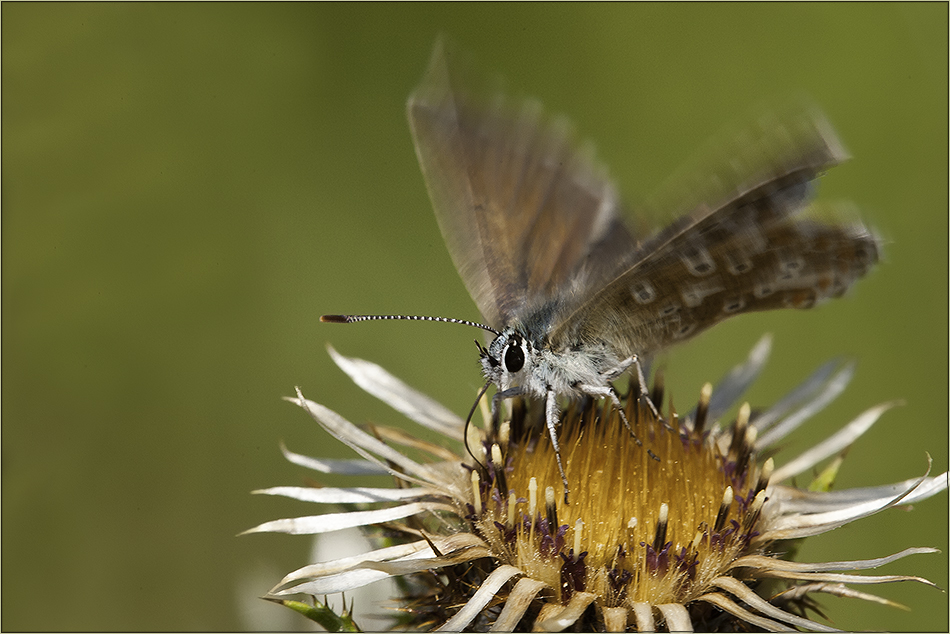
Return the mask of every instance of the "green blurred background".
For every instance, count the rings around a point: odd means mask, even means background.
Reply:
[[[754,404],[770,404],[825,359],[841,354],[859,360],[857,376],[845,394],[792,438],[784,456],[789,459],[875,403],[906,399],[852,448],[837,487],[883,484],[923,474],[929,451],[936,473],[947,469],[948,345],[948,8],[946,4],[425,4],[2,4],[3,630],[223,630],[300,625],[258,597],[286,572],[305,563],[311,542],[303,537],[234,534],[268,519],[312,513],[303,503],[248,495],[256,487],[301,483],[306,473],[281,459],[278,440],[305,454],[350,456],[297,409],[279,400],[296,386],[354,421],[400,422],[386,406],[365,397],[333,366],[323,346],[375,361],[464,415],[480,382],[469,329],[395,322],[346,327],[318,323],[323,312],[392,312],[479,318],[443,246],[416,161],[404,112],[405,99],[425,68],[436,34],[444,30],[473,52],[481,68],[503,75],[516,91],[540,97],[550,111],[567,113],[598,149],[630,204],[643,199],[710,137],[763,102],[805,94],[823,107],[855,158],[823,179],[821,199],[852,199],[887,241],[883,264],[845,299],[812,311],[747,316],[722,325],[667,356],[668,383],[681,408],[741,358],[764,332],[775,333],[772,362],[750,396]],[[946,588],[948,513],[946,493],[906,511],[896,509],[808,541],[799,557],[813,561],[879,557],[911,546],[936,546],[944,553],[905,559],[878,572],[923,575]],[[837,626],[852,629],[947,631],[947,594],[907,582],[871,590],[913,608],[911,612],[828,597],[822,603]]]

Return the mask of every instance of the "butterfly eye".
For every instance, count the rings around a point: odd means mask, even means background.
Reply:
[[[520,341],[515,341],[507,347],[505,352],[504,361],[507,371],[512,373],[520,371],[524,367],[525,357],[524,352],[520,344]]]

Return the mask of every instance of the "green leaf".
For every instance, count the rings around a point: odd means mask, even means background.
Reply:
[[[834,484],[836,477],[848,450],[846,449],[829,464],[808,486],[808,491],[819,492],[826,492],[830,491]]]
[[[313,605],[300,601],[288,600],[265,597],[266,600],[283,605],[299,613],[320,625],[329,632],[358,632],[362,631],[353,620],[351,611],[346,609],[344,600],[344,610],[339,616],[329,607],[321,603],[314,598]]]

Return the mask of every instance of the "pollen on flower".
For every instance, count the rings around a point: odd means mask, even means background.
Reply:
[[[668,417],[675,427],[658,420],[640,399],[627,398],[626,413],[643,445],[639,447],[610,403],[597,408],[586,402],[569,407],[563,416],[560,434],[572,501],[565,505],[555,453],[547,436],[527,433],[511,437],[504,452],[499,442],[490,445],[487,475],[471,505],[485,510],[472,519],[477,531],[503,560],[550,587],[558,601],[568,603],[576,592],[592,593],[602,607],[616,607],[634,603],[660,604],[688,602],[708,590],[708,581],[722,574],[756,536],[751,503],[768,485],[768,475],[752,460],[754,435],[747,435],[748,405],[742,407],[726,453],[703,432],[680,424],[672,405]],[[534,501],[539,487],[547,493],[543,513]],[[523,419],[506,423],[505,429],[530,428]],[[712,386],[704,389],[699,403],[708,403]],[[657,463],[647,450],[663,458]]]

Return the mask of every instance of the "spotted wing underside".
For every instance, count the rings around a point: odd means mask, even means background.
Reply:
[[[562,313],[549,337],[554,347],[568,347],[580,342],[605,342],[623,356],[632,354],[649,355],[736,314],[781,308],[808,308],[828,298],[840,296],[878,260],[878,239],[852,214],[837,210],[823,212],[808,205],[813,182],[823,171],[845,159],[844,152],[825,120],[813,112],[787,123],[769,122],[755,142],[744,141],[745,149],[728,162],[728,175],[717,174],[692,210],[638,246],[628,266],[612,280]]]

